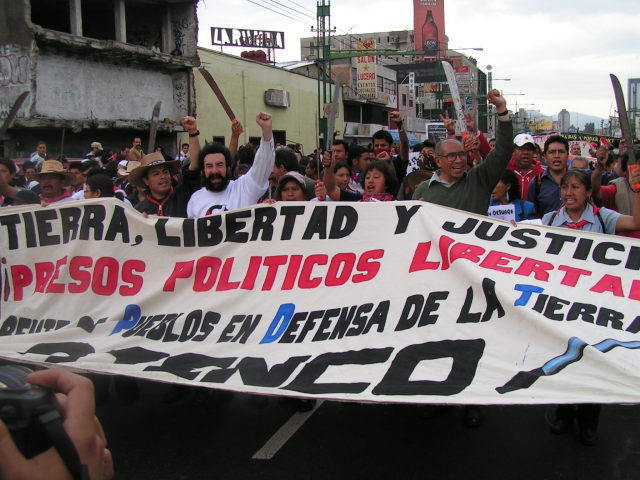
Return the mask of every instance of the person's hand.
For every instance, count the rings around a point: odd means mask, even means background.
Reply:
[[[604,169],[606,168],[606,163],[608,158],[609,152],[609,151],[606,147],[602,146],[600,146],[596,152],[595,156],[597,160],[597,168]]]
[[[265,112],[259,112],[256,117],[256,121],[259,126],[264,130],[265,129],[272,129],[272,116],[269,114]]]
[[[477,129],[475,121],[473,117],[470,113],[466,113],[465,116],[465,121],[466,127],[468,132],[475,134],[477,134]]]
[[[183,128],[189,133],[194,133],[198,130],[197,127],[197,122],[194,116],[186,116],[181,118],[180,122]]]
[[[27,376],[27,381],[32,384],[52,389],[61,393],[57,397],[64,419],[63,426],[76,448],[82,464],[87,465],[89,472],[89,476],[92,480],[111,479],[114,474],[112,459],[102,427],[95,415],[94,393],[93,385],[89,379],[60,369],[52,369],[35,372]],[[6,426],[0,420],[0,477],[15,480],[66,480],[72,477],[54,446],[28,460],[18,450]]]
[[[402,124],[403,121],[401,115],[399,111],[391,111],[389,114],[389,116],[390,120],[397,124]]]
[[[322,155],[321,163],[322,167],[327,168],[331,166],[332,162],[332,156],[331,151],[327,150],[325,150]],[[318,172],[319,176],[320,172]]]
[[[276,203],[276,200],[272,198],[266,198],[260,203],[264,204],[268,204],[271,205]]]
[[[376,160],[387,162],[391,157],[390,153],[388,151],[384,150],[385,151],[382,151],[376,155]]]
[[[257,124],[261,127],[263,135],[262,134],[263,139],[267,141],[271,140],[272,136],[272,116],[265,112],[259,112],[256,117]]]
[[[496,107],[498,114],[506,110],[506,104],[507,104],[506,100],[497,89],[491,89],[487,94],[487,101],[492,104]]]
[[[242,134],[244,130],[243,129],[242,124],[237,120],[233,122],[232,121],[231,127],[232,135],[234,136],[238,136]]]
[[[317,181],[314,188],[315,196],[320,200],[325,200],[326,198],[327,192],[323,182],[319,180],[320,181]]]
[[[440,114],[440,118],[444,125],[446,129],[449,136],[455,136],[456,123],[454,119],[450,118],[449,115],[448,111],[444,111],[444,116]]]

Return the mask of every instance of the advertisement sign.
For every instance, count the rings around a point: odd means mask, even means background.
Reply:
[[[377,96],[377,82],[376,71],[377,57],[374,55],[363,55],[365,56],[356,57],[357,71],[357,91],[359,96],[368,99],[375,99]],[[367,40],[365,41],[357,41],[356,46],[357,50],[371,50],[376,48],[376,40]]]
[[[414,33],[415,51],[425,51],[425,58],[434,58],[443,57],[447,47],[445,35],[444,6],[444,0],[414,0]]]

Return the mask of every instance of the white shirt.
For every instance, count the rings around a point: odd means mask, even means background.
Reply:
[[[275,163],[275,151],[273,137],[268,143],[261,139],[261,143],[256,153],[253,165],[246,174],[235,180],[230,180],[227,186],[223,191],[215,192],[203,187],[192,195],[187,206],[187,217],[192,218],[198,218],[248,206],[255,204],[265,192],[269,186],[268,179]]]

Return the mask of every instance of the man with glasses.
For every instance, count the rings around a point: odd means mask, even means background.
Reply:
[[[422,183],[414,192],[413,199],[429,202],[483,215],[487,214],[491,193],[501,177],[510,160],[513,149],[513,127],[506,105],[506,101],[497,90],[493,89],[487,95],[487,100],[497,108],[498,123],[496,145],[483,163],[467,171],[468,152],[465,151],[462,143],[456,139],[450,138],[438,142],[435,149],[436,163],[439,169],[429,180]]]

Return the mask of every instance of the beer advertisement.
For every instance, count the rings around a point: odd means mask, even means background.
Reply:
[[[444,0],[414,0],[414,38],[416,51],[424,51],[425,58],[433,58],[444,57],[447,46],[445,36],[444,7]]]

